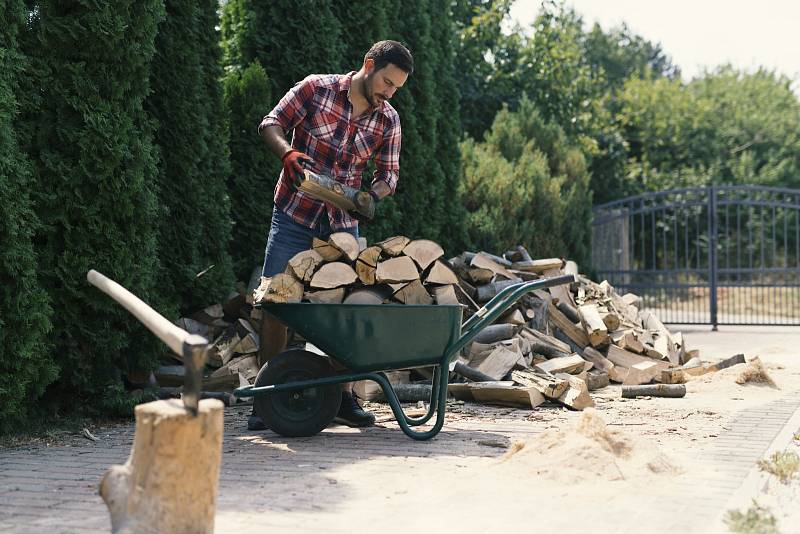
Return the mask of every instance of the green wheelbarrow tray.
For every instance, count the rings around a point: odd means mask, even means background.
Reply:
[[[413,439],[430,439],[442,429],[446,404],[449,365],[462,348],[487,326],[491,324],[525,294],[537,289],[571,283],[575,280],[572,274],[515,284],[505,288],[462,325],[462,308],[458,305],[377,305],[308,303],[262,304],[262,309],[296,331],[326,354],[342,370],[324,377],[263,386],[245,386],[234,390],[235,397],[252,397],[361,380],[373,380],[381,387],[402,430]],[[425,416],[415,418],[406,416],[391,385],[381,371],[411,368],[436,365],[429,409]],[[411,427],[427,423],[435,413],[438,417],[433,427],[426,431],[415,431]]]

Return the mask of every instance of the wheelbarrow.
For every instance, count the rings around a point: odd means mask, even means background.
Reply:
[[[510,285],[501,291],[462,325],[462,307],[458,305],[380,305],[301,303],[263,303],[261,308],[295,330],[326,355],[322,355],[301,349],[289,349],[277,355],[261,368],[254,384],[236,389],[233,393],[236,397],[253,397],[256,412],[262,417],[269,428],[281,435],[293,437],[312,436],[324,429],[335,419],[341,403],[341,383],[371,379],[380,386],[401,429],[410,439],[425,440],[433,437],[443,428],[450,364],[465,345],[512,306],[523,295],[537,289],[571,283],[575,280],[571,274]],[[411,417],[406,415],[384,371],[435,365],[429,409],[423,417]],[[420,432],[411,428],[427,423],[435,414],[437,418],[432,428]]]

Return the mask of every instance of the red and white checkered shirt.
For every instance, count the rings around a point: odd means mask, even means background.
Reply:
[[[399,159],[401,144],[401,130],[399,116],[393,107],[386,101],[353,119],[348,94],[354,72],[344,75],[311,75],[290,89],[271,112],[263,119],[258,128],[259,135],[264,127],[278,125],[286,132],[293,130],[291,146],[314,159],[313,168],[315,172],[327,175],[348,186],[360,188],[362,174],[369,159],[375,155],[376,168],[372,183],[384,181],[394,194],[399,176]],[[275,189],[274,204],[298,223],[310,228],[315,227],[326,208],[332,230],[339,230],[357,227],[358,222],[344,211],[292,189],[282,171]]]

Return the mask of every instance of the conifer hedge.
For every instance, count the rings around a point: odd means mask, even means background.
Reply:
[[[38,225],[29,194],[32,182],[30,162],[20,149],[15,130],[15,122],[18,110],[15,94],[18,90],[18,79],[26,59],[19,51],[18,38],[26,18],[25,4],[20,0],[7,0],[0,9],[0,88],[0,281],[0,392],[0,434],[10,431],[25,419],[33,403],[56,377],[56,368],[50,356],[47,336],[50,330],[50,299],[39,283],[36,273],[37,261],[31,238]]]

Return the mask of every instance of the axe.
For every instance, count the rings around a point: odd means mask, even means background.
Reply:
[[[209,349],[213,346],[202,336],[195,334],[190,334],[172,323],[122,286],[93,269],[87,273],[87,281],[115,300],[133,315],[183,360],[186,369],[182,397],[185,408],[193,415],[197,415],[202,378],[202,373]]]

